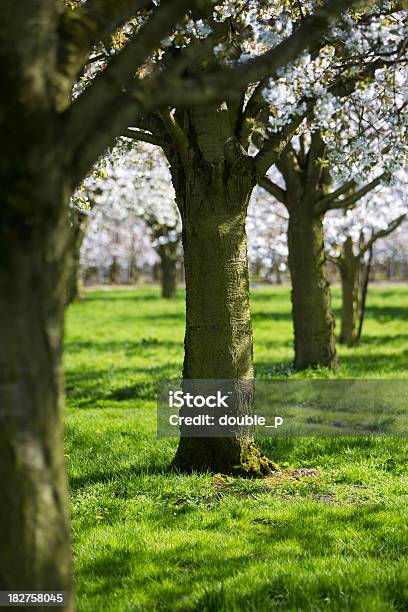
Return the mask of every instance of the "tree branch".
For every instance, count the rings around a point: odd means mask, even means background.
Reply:
[[[273,182],[267,177],[265,176],[258,180],[258,185],[264,189],[281,203],[286,204],[286,191]]]
[[[374,233],[364,246],[360,250],[360,257],[369,250],[371,249],[375,242],[379,239],[387,236],[397,229],[406,218],[407,218],[408,214],[406,213],[397,218],[389,224],[387,228]]]
[[[317,202],[315,210],[315,213],[318,214],[325,212],[330,209],[329,205],[333,202],[340,196],[351,189],[356,186],[354,181],[347,181],[340,187],[334,191],[326,195]]]
[[[313,130],[311,134],[311,142],[307,156],[306,169],[306,190],[315,191],[318,185],[322,183],[323,165],[324,157],[326,153],[326,146],[319,130]]]
[[[135,119],[167,106],[185,108],[209,102],[219,102],[235,96],[239,97],[248,83],[261,80],[275,73],[277,69],[291,61],[303,50],[321,40],[332,19],[354,4],[357,0],[330,0],[304,21],[294,33],[273,49],[245,63],[232,68],[220,68],[188,77],[183,74],[177,75],[176,61],[174,68],[156,72],[143,79],[132,79],[138,66],[142,64],[191,3],[186,0],[163,1],[148,22],[117,56],[112,59],[107,68],[85,91],[67,112],[67,140],[74,148],[73,155],[77,164],[75,180],[80,180],[101,153]]]
[[[74,103],[67,112],[67,121],[69,138],[75,149],[74,156],[78,163],[75,180],[79,181],[89,168],[108,145],[130,125],[136,117],[145,114],[140,106],[118,94],[124,86],[132,81],[137,70],[160,44],[161,40],[165,37],[191,4],[191,0],[164,0],[132,40],[128,42],[124,49],[113,58],[105,69]]]
[[[386,174],[384,172],[369,183],[349,196],[340,200],[333,199],[330,201],[326,201],[326,203],[322,204],[326,198],[324,198],[317,203],[314,211],[317,215],[334,209],[344,209],[349,207],[356,203],[360,199],[381,183],[384,178]],[[341,191],[339,189],[337,192]]]
[[[302,97],[298,103],[298,109],[305,105],[305,110],[299,112],[293,117],[291,121],[278,132],[272,133],[264,145],[255,158],[256,167],[259,175],[263,176],[267,171],[279,158],[283,153],[287,145],[304,119],[311,115],[317,102],[316,98],[310,98]],[[328,87],[329,92],[339,97],[344,97],[351,94],[354,90],[358,82],[374,74],[377,69],[389,63],[394,63],[379,59],[364,67],[362,71],[346,78],[340,77],[334,80]]]
[[[61,16],[59,28],[60,34],[59,65],[60,78],[64,80],[67,88],[71,87],[87,62],[92,49],[99,41],[104,41],[129,19],[140,11],[154,7],[152,0],[90,0],[74,9],[67,7]]]
[[[315,100],[309,99],[308,100],[302,99],[299,104],[299,106],[306,104],[306,110],[296,115],[279,131],[270,134],[264,145],[254,158],[257,177],[263,177],[271,166],[282,156],[287,146],[291,141],[296,131],[302,122],[311,112],[315,104]]]
[[[140,141],[155,145],[162,147],[170,145],[162,140],[162,139],[152,134],[136,128],[127,128],[122,135],[127,138],[129,138],[135,141]]]
[[[173,147],[180,152],[185,152],[188,148],[188,142],[187,137],[174,115],[169,108],[166,108],[161,111],[160,116],[167,132],[169,134]]]
[[[269,79],[262,79],[255,88],[247,103],[244,111],[239,122],[238,135],[238,140],[245,149],[248,146],[258,115],[265,108],[269,106],[263,95],[263,91],[267,85]]]

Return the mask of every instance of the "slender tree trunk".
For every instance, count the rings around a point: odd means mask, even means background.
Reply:
[[[337,367],[337,361],[334,332],[334,318],[332,313],[330,288],[326,273],[326,266],[324,250],[323,218],[311,212],[312,207],[306,201],[290,207],[288,230],[289,265],[292,282],[292,303],[295,343],[295,368],[299,370],[311,367],[322,366],[332,368]]]
[[[116,256],[113,256],[112,262],[109,271],[109,280],[110,284],[118,284],[119,282],[119,267]]]
[[[131,284],[136,284],[139,278],[139,273],[137,263],[137,259],[135,251],[133,246],[132,252],[130,256],[129,264],[128,281]]]
[[[82,293],[83,287],[82,283],[80,259],[81,257],[81,247],[86,233],[87,217],[77,211],[73,211],[73,215],[71,217],[71,243],[72,247],[71,267],[68,281],[67,296],[67,305],[82,299]]]
[[[252,354],[252,329],[249,298],[249,285],[245,220],[248,201],[252,186],[252,176],[239,171],[222,180],[220,172],[196,163],[191,164],[186,177],[184,173],[177,174],[178,168],[171,168],[183,224],[183,239],[186,285],[186,319],[185,352],[183,379],[206,379],[249,380],[253,379]],[[270,471],[274,465],[258,450],[252,436],[237,436],[229,438],[195,438],[181,437],[174,463],[175,467],[184,471],[203,470],[226,473],[242,473],[250,475],[261,475]],[[239,402],[234,407],[238,415],[242,410],[247,411],[248,406],[240,406]]]
[[[353,346],[357,340],[357,321],[359,306],[359,283],[360,257],[356,256],[353,251],[353,240],[349,236],[344,243],[342,255],[339,261],[339,265],[342,293],[341,324],[340,341],[349,346]]]
[[[65,590],[68,594],[68,610],[74,609],[66,478],[63,447],[63,401],[61,363],[63,320],[69,269],[66,259],[69,248],[69,231],[67,215],[67,197],[61,195],[62,178],[46,167],[38,174],[30,175],[33,169],[25,160],[14,157],[13,162],[18,170],[12,172],[0,193],[0,478],[2,493],[0,507],[0,590]],[[31,159],[41,160],[45,153],[38,150]]]
[[[281,271],[279,265],[280,264],[276,264],[275,268],[276,282],[277,285],[281,285],[282,283],[282,278]]]
[[[158,249],[158,253],[160,257],[161,267],[161,277],[162,297],[168,299],[176,298],[177,280],[177,253],[173,245],[161,245]]]
[[[161,281],[161,272],[160,265],[159,263],[155,263],[153,266],[152,271],[152,275],[153,281]]]
[[[341,324],[340,341],[348,346],[352,346],[356,343],[357,335],[358,299],[359,288],[358,285],[358,267],[353,266],[350,268],[342,268],[340,271],[342,295],[341,320]]]
[[[370,275],[372,267],[373,257],[374,250],[372,245],[369,251],[369,256],[366,268],[366,272],[362,288],[361,303],[361,307],[359,325],[357,335],[357,341],[360,341],[362,333],[363,325],[365,317],[366,309],[366,304],[368,291],[368,287],[370,282]]]

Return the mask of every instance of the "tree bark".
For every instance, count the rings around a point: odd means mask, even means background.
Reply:
[[[207,379],[238,381],[253,379],[252,354],[253,350],[252,329],[249,299],[249,283],[247,253],[247,241],[245,225],[246,211],[253,184],[250,168],[243,166],[232,173],[226,162],[213,164],[200,163],[195,156],[188,159],[188,166],[173,162],[171,169],[183,226],[183,240],[186,286],[186,318],[185,351],[183,379]],[[173,464],[176,468],[186,472],[209,470],[213,472],[231,473],[258,476],[268,473],[274,466],[259,450],[251,435],[238,435],[228,438],[190,438],[182,436]],[[244,399],[242,406],[238,401],[234,406],[235,413],[248,412]]]
[[[341,260],[340,271],[342,293],[341,326],[340,341],[348,346],[353,346],[357,340],[357,322],[359,303],[359,279],[360,259],[353,254],[351,237],[345,243]]]
[[[330,288],[326,273],[326,264],[324,250],[323,217],[312,213],[312,206],[303,201],[289,207],[288,241],[289,259],[289,265],[292,282],[292,303],[295,343],[295,368],[299,370],[320,366],[334,368],[338,365],[336,352],[334,332],[334,318],[332,314]]]
[[[68,221],[68,203],[74,187],[69,175],[71,153],[64,139],[66,125],[56,111],[56,95],[58,38],[57,34],[61,4],[48,0],[37,2],[4,0],[0,23],[0,64],[2,68],[2,93],[0,99],[0,139],[2,146],[0,157],[0,478],[1,488],[0,517],[0,590],[59,590],[67,592],[68,600],[65,610],[74,611],[74,603],[67,491],[63,444],[63,401],[61,360],[64,312],[70,263],[70,235]]]
[[[65,590],[68,595],[67,611],[74,609],[70,539],[63,443],[63,401],[61,359],[64,311],[68,278],[69,232],[66,203],[59,187],[63,180],[46,171],[35,181],[23,159],[13,158],[22,176],[10,176],[1,193],[0,256],[0,479],[3,494],[0,506],[0,590]],[[29,213],[25,205],[28,197],[30,202]]]

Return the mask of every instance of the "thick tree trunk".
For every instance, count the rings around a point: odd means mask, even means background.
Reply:
[[[324,250],[324,241],[322,217],[318,216],[311,212],[312,206],[308,206],[306,202],[302,202],[297,205],[291,206],[289,219],[288,232],[289,265],[292,282],[292,302],[295,343],[295,368],[299,370],[314,367],[322,366],[332,368],[337,367],[337,361],[334,332],[334,319],[331,307],[331,299],[329,283],[326,274],[326,266]]]
[[[162,297],[168,299],[176,298],[177,280],[177,255],[174,248],[170,245],[161,245],[158,251],[160,257],[161,267],[161,281]]]
[[[253,379],[252,352],[252,329],[249,298],[249,285],[245,220],[247,205],[252,186],[251,177],[238,172],[221,183],[214,176],[214,170],[192,164],[187,179],[183,176],[177,181],[177,173],[173,170],[173,177],[183,224],[183,239],[186,285],[186,319],[185,352],[183,379],[249,380]],[[238,435],[230,438],[195,438],[181,437],[174,463],[175,467],[184,471],[203,470],[226,473],[238,473],[257,476],[267,473],[273,468],[273,464],[261,454],[252,437]],[[248,405],[239,405],[238,401],[234,408],[237,414],[248,409]]]
[[[360,264],[359,259],[353,254],[352,245],[352,240],[348,239],[344,245],[343,256],[341,262],[340,270],[342,294],[341,323],[340,341],[348,346],[352,346],[356,343],[357,337],[357,323],[359,303],[359,272]]]
[[[27,175],[18,177],[13,185],[13,174],[1,193],[0,258],[0,478],[2,495],[0,507],[0,590],[65,590],[68,594],[68,610],[74,609],[66,478],[63,445],[63,401],[61,363],[63,320],[68,274],[66,255],[69,250],[69,232],[66,203],[58,186],[53,191],[49,185],[63,182],[47,170],[36,183],[26,167]],[[21,173],[25,161],[14,157],[14,163]],[[25,206],[25,199],[30,197],[30,207]]]

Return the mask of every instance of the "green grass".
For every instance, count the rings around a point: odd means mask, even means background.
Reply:
[[[167,471],[178,441],[155,439],[155,383],[160,379],[180,376],[183,354],[184,307],[182,291],[175,301],[162,301],[155,287],[134,290],[88,291],[85,301],[70,308],[67,319],[66,351],[67,411],[66,451],[72,491],[72,511],[78,603],[79,611],[250,611],[287,610],[372,611],[407,610],[408,604],[407,472],[407,441],[399,439],[369,438],[280,438],[260,440],[265,452],[281,465],[281,474],[260,481],[199,474],[184,477]],[[407,378],[408,288],[371,288],[370,292],[363,344],[355,349],[340,348],[341,367],[335,376],[346,378]],[[292,339],[288,288],[263,288],[252,291],[256,375],[264,379],[291,375]],[[339,292],[334,290],[334,307],[339,308]],[[322,371],[306,375],[324,377],[332,374]]]

